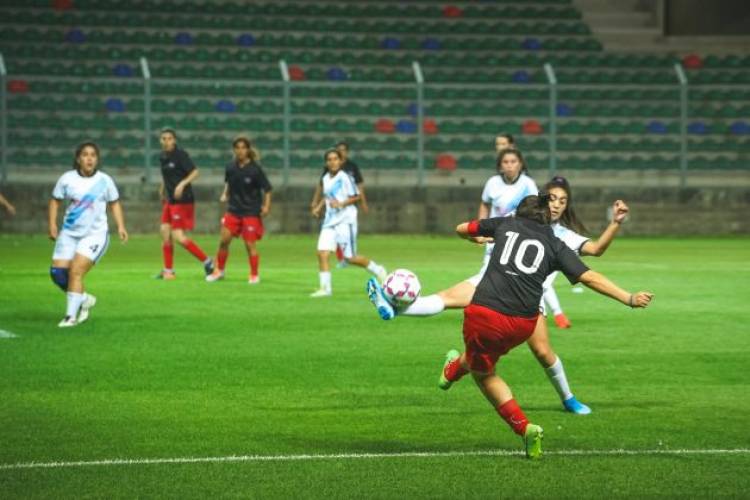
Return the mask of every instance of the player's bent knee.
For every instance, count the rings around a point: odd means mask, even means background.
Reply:
[[[52,267],[50,269],[50,276],[54,284],[56,285],[64,291],[67,291],[69,280],[69,272],[68,268]]]

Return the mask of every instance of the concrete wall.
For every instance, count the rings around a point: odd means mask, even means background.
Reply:
[[[630,204],[632,216],[623,229],[623,234],[640,235],[703,235],[750,234],[748,215],[750,207],[750,187],[723,187],[678,189],[661,187],[617,188],[580,187],[574,191],[574,203],[580,217],[594,234],[606,226],[606,210],[616,198],[622,198]],[[474,186],[414,188],[388,188],[373,186],[367,192],[371,207],[370,214],[360,216],[360,233],[423,233],[446,234],[451,232],[457,223],[475,217],[480,191]],[[16,205],[18,213],[14,218],[0,212],[0,232],[47,234],[47,206],[51,185],[44,183],[15,183],[4,188],[4,194]],[[312,190],[307,186],[275,190],[271,216],[265,222],[270,232],[298,233],[317,232],[319,224],[307,213]],[[160,207],[154,187],[134,183],[120,185],[128,230],[132,233],[156,232],[159,223]],[[219,188],[196,186],[196,232],[216,232],[223,209],[218,202]]]

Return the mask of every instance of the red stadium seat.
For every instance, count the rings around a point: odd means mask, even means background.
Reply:
[[[298,81],[306,80],[306,76],[304,70],[298,66],[293,65],[289,67],[289,76],[291,80]]]
[[[10,93],[27,93],[29,90],[29,85],[27,81],[23,80],[10,80],[7,85],[7,88]]]
[[[463,17],[463,10],[458,7],[451,5],[443,8],[442,13],[443,17],[454,18]]]
[[[453,155],[449,154],[441,154],[436,157],[435,166],[436,169],[446,172],[451,172],[456,170],[457,166],[457,160]]]
[[[392,120],[386,119],[378,119],[375,125],[375,130],[380,133],[395,133],[395,125]]]
[[[699,69],[703,67],[703,61],[699,55],[695,54],[689,54],[683,58],[682,62],[683,66],[687,69]]]
[[[522,133],[525,135],[539,135],[543,133],[542,125],[536,120],[528,120],[523,123],[522,128]]]
[[[425,134],[437,134],[438,132],[438,128],[436,123],[435,120],[431,119],[425,119],[423,123],[423,130]]]

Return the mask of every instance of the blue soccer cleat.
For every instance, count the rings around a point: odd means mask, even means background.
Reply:
[[[592,411],[588,406],[580,402],[573,396],[563,401],[563,405],[566,411],[579,415],[589,415]]]
[[[395,310],[385,297],[382,288],[375,278],[370,278],[367,282],[366,289],[369,299],[376,309],[382,320],[389,320],[394,318],[396,314]]]

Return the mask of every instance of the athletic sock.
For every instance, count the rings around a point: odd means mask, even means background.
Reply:
[[[172,242],[165,242],[162,246],[163,257],[164,267],[165,270],[171,270],[173,267],[173,262],[174,248]]]
[[[67,299],[67,303],[66,316],[73,318],[76,318],[82,302],[84,299],[84,294],[80,293],[72,292],[66,292]]]
[[[228,259],[229,251],[228,249],[224,250],[220,249],[217,254],[217,269],[222,272],[224,271],[227,259]]]
[[[345,257],[344,256],[343,251],[340,246],[337,246],[336,249],[336,257],[339,263],[343,261]]]
[[[370,260],[370,261],[366,268],[371,274],[376,275],[382,270],[382,267],[375,262],[374,260]]]
[[[496,409],[497,413],[505,420],[515,433],[521,436],[525,435],[526,428],[529,422],[521,408],[514,399],[511,399],[503,404],[497,406]]]
[[[436,294],[435,294],[424,297],[418,297],[415,302],[398,315],[424,316],[428,316],[437,314],[441,312],[445,309],[445,305],[441,297]]]
[[[547,303],[552,311],[553,315],[557,315],[563,312],[558,297],[554,288],[551,286],[545,290],[543,295],[544,299]]]
[[[255,255],[251,255],[249,258],[249,262],[251,271],[251,276],[258,276],[259,270],[259,254]]]
[[[319,274],[320,289],[331,291],[331,275],[330,271],[320,271]]]
[[[190,252],[194,256],[203,263],[206,263],[207,256],[200,248],[195,242],[187,238],[182,244],[184,248]]]
[[[545,369],[550,381],[562,400],[565,401],[574,395],[571,393],[563,365],[559,357],[558,356],[555,362],[552,366]]]
[[[460,361],[460,357],[454,360],[446,365],[444,369],[444,377],[451,382],[455,382],[459,380],[468,373],[467,369],[463,367]]]

